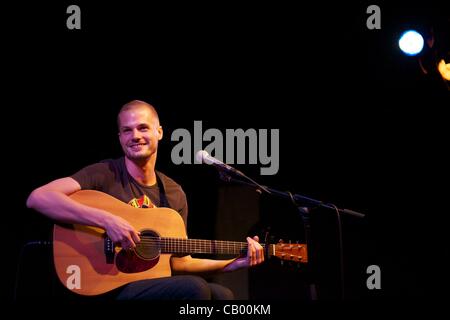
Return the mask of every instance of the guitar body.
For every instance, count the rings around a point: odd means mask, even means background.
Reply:
[[[127,251],[115,247],[106,236],[105,231],[100,228],[78,225],[59,225],[54,226],[53,243],[54,262],[58,278],[69,290],[82,295],[97,295],[107,292],[131,282],[139,280],[166,277],[171,276],[170,258],[172,254],[160,253],[157,247],[150,255],[141,256],[134,251]],[[184,222],[177,212],[168,208],[135,208],[99,191],[83,190],[75,193],[70,196],[73,200],[88,206],[105,210],[125,219],[138,231],[153,234],[157,237],[187,238]],[[108,261],[106,252],[107,246],[113,253]]]

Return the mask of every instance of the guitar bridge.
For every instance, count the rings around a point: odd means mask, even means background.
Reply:
[[[107,264],[113,264],[115,255],[114,245],[111,239],[107,236],[105,236],[104,241],[104,252]]]

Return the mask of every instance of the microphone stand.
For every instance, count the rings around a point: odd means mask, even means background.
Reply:
[[[312,248],[311,243],[310,209],[320,207],[334,210],[337,213],[339,222],[339,236],[340,258],[340,267],[341,297],[343,301],[345,296],[344,285],[344,274],[343,251],[343,246],[340,217],[340,213],[350,215],[359,218],[364,218],[365,215],[356,211],[348,209],[341,209],[333,204],[329,204],[298,194],[293,194],[290,192],[285,192],[261,185],[241,172],[237,170],[230,172],[232,173],[240,178],[240,179],[233,177],[227,172],[219,169],[220,179],[229,183],[235,183],[249,186],[255,188],[257,192],[262,193],[262,191],[268,194],[282,198],[290,199],[297,208],[303,222],[304,227],[305,241],[308,249]],[[315,283],[310,278],[309,289],[310,300],[317,300],[317,292]],[[311,268],[309,268],[310,272],[311,275]]]

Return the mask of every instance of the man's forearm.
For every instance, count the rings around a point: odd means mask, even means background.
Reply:
[[[27,202],[27,206],[40,212],[50,218],[57,221],[65,223],[72,223],[95,226],[103,228],[105,219],[111,214],[103,210],[97,209],[78,203],[63,193],[56,191],[46,191],[44,192],[36,192],[30,196]]]
[[[227,272],[235,270],[236,268],[231,266],[236,259],[224,260],[201,259],[189,257],[178,258],[172,257],[172,270],[176,273],[206,273],[204,274],[223,272]]]

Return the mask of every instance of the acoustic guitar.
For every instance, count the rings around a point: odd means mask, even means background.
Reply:
[[[110,291],[133,281],[171,276],[170,259],[172,255],[184,255],[197,253],[242,255],[247,253],[247,242],[189,239],[187,237],[184,223],[180,215],[174,210],[167,208],[135,208],[105,193],[91,190],[81,190],[69,196],[74,200],[85,205],[105,210],[125,219],[141,233],[141,242],[132,250],[125,250],[114,244],[103,229],[95,227],[75,224],[55,224],[53,232],[53,245],[54,263],[58,277],[65,287],[74,292],[83,295],[97,295]],[[266,257],[275,256],[281,259],[304,263],[308,262],[307,249],[305,244],[280,243],[276,244],[262,244],[265,250]]]

